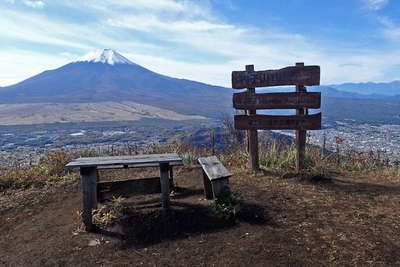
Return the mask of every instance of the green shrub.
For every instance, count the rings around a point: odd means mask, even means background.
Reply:
[[[65,176],[69,174],[72,171],[64,166],[72,160],[72,156],[63,150],[48,153],[40,159],[38,165],[26,165],[18,164],[14,166],[0,170],[0,191],[10,188],[19,189],[25,189],[31,187],[42,187],[47,183],[61,180]]]
[[[49,176],[63,176],[69,173],[70,171],[72,171],[64,166],[72,160],[72,156],[68,153],[64,151],[60,150],[60,151],[51,152],[46,154],[45,156],[40,159],[38,167],[46,169],[48,177]]]
[[[243,202],[242,198],[240,194],[236,192],[232,192],[228,189],[227,189],[223,191],[216,197],[215,202],[212,207],[213,211],[217,214],[217,216],[227,221],[231,221],[236,219],[237,216],[241,209]]]

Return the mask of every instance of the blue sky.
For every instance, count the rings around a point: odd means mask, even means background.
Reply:
[[[400,79],[400,1],[394,0],[227,0],[38,0],[0,0],[0,86],[10,85],[45,70],[59,67],[93,50],[107,48],[113,48],[136,63],[162,74],[230,87],[230,74],[232,70],[242,70],[246,64],[254,64],[256,69],[273,69],[292,65],[298,62],[321,66],[321,83],[326,84],[350,82],[389,81]]]

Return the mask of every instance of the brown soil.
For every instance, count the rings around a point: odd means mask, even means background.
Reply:
[[[171,200],[173,209],[167,230],[160,214],[160,195],[150,195],[130,198],[124,203],[131,211],[118,224],[102,229],[99,234],[81,232],[82,226],[78,214],[81,207],[81,193],[78,181],[67,182],[39,190],[29,190],[0,196],[0,233],[0,265],[11,266],[89,266],[93,265],[118,266],[273,266],[281,265],[290,266],[400,266],[400,183],[390,177],[361,177],[354,179],[347,177],[334,178],[329,181],[309,181],[296,178],[284,179],[266,175],[253,176],[248,174],[234,175],[231,180],[232,189],[243,194],[244,207],[236,223],[223,222],[214,215],[209,207],[212,202],[203,198],[201,172],[197,167],[176,170],[175,180],[179,188]]]

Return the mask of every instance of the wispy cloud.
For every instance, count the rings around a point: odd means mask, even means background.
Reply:
[[[33,8],[43,8],[45,5],[46,4],[42,1],[25,0],[24,0],[23,3],[27,6],[29,6]]]
[[[93,2],[88,0],[77,1],[73,0],[65,0],[61,2],[47,2],[53,9],[58,7],[66,12],[80,11],[95,16],[95,19],[81,23],[66,22],[62,17],[51,17],[42,12],[27,12],[16,9],[3,9],[0,18],[0,36],[16,43],[22,42],[53,47],[56,52],[36,51],[29,51],[22,49],[3,50],[0,54],[0,68],[2,72],[0,76],[0,86],[21,80],[41,71],[59,66],[73,60],[76,54],[82,55],[92,50],[103,48],[111,48],[116,49],[131,60],[148,68],[163,74],[181,78],[186,78],[230,87],[230,71],[243,69],[246,64],[254,64],[257,69],[268,69],[284,67],[299,62],[321,65],[322,71],[322,83],[333,83],[382,80],[387,69],[398,62],[394,59],[399,58],[400,51],[358,50],[348,50],[342,46],[338,47],[334,45],[327,47],[307,38],[300,32],[291,32],[270,25],[262,29],[255,26],[245,25],[227,21],[213,12],[212,6],[205,1],[186,0],[182,1],[164,0],[105,0]],[[371,6],[381,7],[389,1],[369,0]],[[17,63],[24,62],[22,68]]]
[[[45,2],[40,0],[5,0],[6,4],[7,3],[13,4],[20,3],[26,6],[34,8],[38,8],[40,9],[44,7],[45,6]]]
[[[379,10],[385,7],[389,2],[389,0],[365,0],[366,7],[371,10]]]
[[[399,42],[400,40],[400,26],[396,24],[393,20],[388,17],[384,16],[379,16],[381,17],[378,17],[379,22],[381,23],[383,27],[381,31],[382,31],[383,38],[384,37],[392,41]]]

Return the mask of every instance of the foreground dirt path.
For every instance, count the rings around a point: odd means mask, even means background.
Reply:
[[[390,177],[357,177],[340,177],[328,182],[315,184],[294,179],[285,179],[269,176],[234,175],[231,188],[242,193],[245,203],[237,224],[224,224],[210,212],[209,206],[211,202],[204,199],[202,194],[201,173],[198,168],[187,168],[176,172],[176,181],[181,189],[172,200],[173,213],[169,235],[163,234],[163,225],[159,215],[159,196],[155,195],[131,199],[125,204],[136,207],[133,213],[118,224],[98,234],[89,234],[78,231],[81,225],[77,212],[81,207],[81,195],[79,182],[69,182],[50,191],[34,203],[15,207],[0,213],[0,265],[11,266],[90,266],[94,265],[115,266],[273,266],[281,265],[302,266],[332,265],[337,266],[400,266],[400,183]]]

